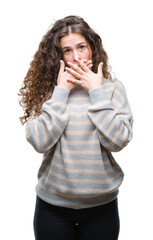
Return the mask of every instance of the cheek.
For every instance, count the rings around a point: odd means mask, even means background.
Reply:
[[[89,59],[93,60],[92,59],[92,51],[90,47],[89,49]]]
[[[84,53],[84,58],[86,58],[88,60],[92,59],[92,54],[90,49],[86,49],[88,50]]]
[[[71,57],[67,55],[66,54],[63,58],[65,62],[72,61],[72,57]]]

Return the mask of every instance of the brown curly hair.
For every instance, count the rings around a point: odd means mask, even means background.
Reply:
[[[19,118],[22,124],[23,125],[27,120],[30,115],[39,115],[43,103],[50,98],[53,92],[55,85],[57,85],[57,79],[60,66],[60,59],[63,59],[63,52],[60,44],[61,38],[72,33],[79,33],[84,36],[86,40],[89,44],[91,48],[92,52],[92,60],[93,64],[92,71],[96,73],[97,72],[98,64],[103,61],[103,77],[112,81],[112,77],[110,72],[111,68],[108,63],[108,57],[103,47],[102,41],[99,35],[92,29],[89,26],[81,17],[72,15],[56,21],[52,26],[50,30],[44,35],[35,54],[33,59],[30,64],[30,67],[24,79],[22,86],[19,90],[18,96],[22,96],[19,101],[20,106],[24,109],[24,116]]]

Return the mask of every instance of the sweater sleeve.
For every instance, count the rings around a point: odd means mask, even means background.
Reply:
[[[91,120],[96,127],[97,133],[101,144],[109,151],[113,152],[117,152],[121,150],[131,141],[133,134],[132,128],[133,126],[133,117],[130,106],[128,100],[125,88],[122,82],[116,79],[114,91],[112,95],[111,100],[107,98],[106,93],[105,95],[104,87],[102,86],[98,88],[90,90],[89,93],[91,104],[88,108],[88,115]]]
[[[60,87],[56,86],[55,87],[53,93],[50,99],[43,103],[41,110],[41,114],[38,116],[30,117],[26,123],[26,138],[28,142],[32,145],[37,152],[42,153],[46,152],[48,150],[54,146],[61,136],[64,130],[68,123],[69,119],[69,112],[67,108],[68,97],[70,92],[70,91]]]

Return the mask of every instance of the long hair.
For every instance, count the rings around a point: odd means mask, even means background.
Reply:
[[[51,96],[53,92],[54,88],[57,84],[57,79],[60,66],[60,59],[63,59],[63,52],[60,44],[61,38],[72,33],[78,33],[85,37],[91,48],[92,52],[92,58],[93,66],[91,70],[96,73],[97,72],[98,64],[103,61],[103,77],[112,81],[112,77],[110,72],[111,68],[108,62],[108,57],[103,47],[102,41],[99,35],[92,29],[90,27],[84,19],[78,16],[68,16],[62,19],[57,20],[43,37],[39,45],[38,49],[34,55],[33,59],[30,63],[30,67],[28,70],[18,94],[21,98],[20,97],[19,103],[22,107],[24,111],[24,116],[19,118],[22,124],[23,125],[27,120],[30,115],[39,115],[42,106],[44,102],[48,100]]]

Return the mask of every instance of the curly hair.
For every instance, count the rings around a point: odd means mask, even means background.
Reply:
[[[57,20],[43,37],[39,45],[38,49],[34,55],[33,59],[30,63],[30,67],[28,70],[18,94],[21,98],[20,97],[19,103],[22,107],[24,111],[24,116],[19,118],[22,124],[23,125],[32,114],[39,115],[43,104],[46,101],[50,98],[53,92],[54,88],[57,84],[57,79],[60,66],[60,59],[63,59],[63,52],[60,44],[61,38],[72,33],[78,33],[85,37],[91,48],[92,52],[92,58],[93,66],[91,70],[96,73],[97,72],[98,64],[103,61],[103,74],[104,78],[109,79],[113,82],[112,77],[110,72],[111,68],[108,62],[108,56],[106,52],[103,47],[102,41],[99,35],[86,23],[82,17],[76,16],[71,15],[59,20]]]

